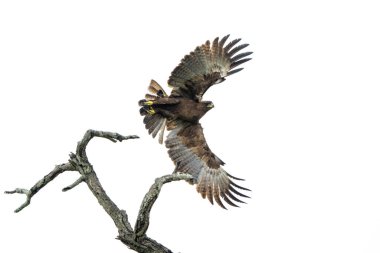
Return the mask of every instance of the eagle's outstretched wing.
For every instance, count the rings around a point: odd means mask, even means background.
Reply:
[[[197,101],[201,101],[203,94],[214,84],[224,81],[224,78],[243,69],[243,68],[234,69],[241,64],[252,59],[250,58],[245,58],[253,52],[246,52],[235,55],[238,52],[248,46],[248,44],[243,44],[236,46],[241,39],[236,39],[230,42],[225,47],[224,45],[230,35],[228,35],[219,40],[218,36],[211,44],[210,41],[206,41],[206,43],[198,47],[192,52],[184,57],[181,62],[172,72],[170,78],[169,76],[168,84],[173,87],[171,96],[178,96],[190,98]]]
[[[230,205],[237,206],[233,201],[244,203],[233,194],[243,197],[248,197],[237,190],[250,190],[236,184],[231,180],[243,180],[232,176],[223,169],[224,162],[220,159],[211,151],[206,142],[201,125],[199,123],[193,124],[179,120],[169,122],[167,126],[170,132],[165,142],[170,157],[176,165],[175,172],[181,172],[191,174],[195,180],[191,183],[197,184],[197,191],[201,194],[203,198],[207,197],[212,204],[214,200],[222,207],[225,208],[224,204],[222,203],[221,198]]]

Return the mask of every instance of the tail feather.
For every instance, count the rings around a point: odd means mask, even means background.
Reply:
[[[152,131],[152,135],[154,139],[158,133],[159,132],[161,131],[162,133],[164,129],[163,128],[165,125],[166,119],[164,118],[165,119],[160,119],[157,125],[155,125],[155,129]],[[159,141],[160,143],[160,138]]]
[[[145,95],[145,99],[140,100],[137,105],[141,106],[140,110],[140,114],[145,117],[143,121],[148,132],[154,138],[159,134],[158,140],[161,145],[163,142],[163,137],[166,124],[166,118],[160,114],[156,113],[155,109],[154,102],[160,98],[167,97],[167,95],[163,88],[155,81],[152,79],[148,88],[149,93]]]
[[[146,116],[148,113],[146,109],[147,108],[141,107],[139,111],[141,116]]]
[[[154,80],[152,79],[150,84],[148,88],[149,91],[155,95],[159,97],[166,97],[167,95],[163,88]]]
[[[151,101],[156,99],[157,97],[157,96],[150,94],[146,94],[145,97],[146,100]]]
[[[139,107],[140,106],[144,106],[145,104],[148,100],[144,99],[140,100],[138,102]]]
[[[160,144],[163,144],[164,131],[166,126],[166,121],[167,121],[165,118],[164,120],[159,131],[160,132],[159,136],[159,140],[158,138]]]

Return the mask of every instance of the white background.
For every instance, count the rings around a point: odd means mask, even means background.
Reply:
[[[241,37],[254,52],[252,61],[244,64],[245,69],[207,92],[205,99],[214,101],[215,107],[201,120],[210,148],[226,162],[225,169],[232,174],[246,179],[243,185],[252,189],[248,203],[240,208],[231,208],[226,211],[203,200],[193,187],[184,182],[176,182],[165,186],[151,214],[151,225],[147,234],[176,252],[380,252],[380,88],[380,67],[379,8],[374,1],[132,1],[1,1],[0,6],[0,77],[1,143],[0,188],[1,192],[19,187],[29,188],[57,165],[64,162],[88,128],[140,135],[141,139],[116,144],[100,139],[93,140],[88,147],[89,157],[107,193],[121,208],[126,209],[133,225],[142,198],[156,177],[170,173],[174,168],[165,148],[147,134],[138,111],[137,101],[143,97],[152,77],[165,87],[169,74],[184,55],[206,40],[231,33],[231,38]],[[33,197],[30,207],[17,214],[12,213],[24,200],[24,196],[0,194],[0,252],[127,252],[128,248],[114,239],[118,231],[84,184],[64,194],[60,190],[77,179],[77,173],[64,173]]]

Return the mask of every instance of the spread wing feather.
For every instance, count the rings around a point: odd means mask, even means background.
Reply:
[[[253,52],[246,52],[233,56],[237,53],[248,46],[248,44],[243,44],[236,46],[240,41],[240,39],[236,39],[224,46],[229,36],[228,34],[219,41],[219,37],[215,38],[213,42],[207,41],[202,45],[195,48],[195,50],[183,58],[180,63],[172,72],[170,78],[169,76],[168,84],[173,87],[171,96],[180,96],[190,98],[199,101],[201,100],[203,95],[209,87],[224,80],[224,78],[237,72],[244,68],[233,70],[236,67],[245,62],[250,60],[252,58],[245,58]]]
[[[191,182],[197,184],[197,190],[203,198],[207,198],[213,205],[214,201],[223,208],[226,208],[221,200],[222,199],[228,204],[232,206],[237,206],[234,202],[245,203],[237,197],[248,197],[234,188],[242,190],[250,190],[236,184],[233,180],[242,180],[228,174],[222,167],[223,161],[216,156],[209,148],[204,137],[202,128],[199,123],[195,124],[177,120],[168,122],[167,127],[170,132],[165,142],[170,157],[176,165],[175,172],[179,172],[191,174],[195,180]]]

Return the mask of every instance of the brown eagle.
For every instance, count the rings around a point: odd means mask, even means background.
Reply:
[[[207,197],[213,205],[214,199],[221,207],[225,208],[221,198],[230,205],[238,207],[233,201],[245,203],[235,196],[248,197],[237,190],[250,190],[236,184],[232,180],[242,180],[227,173],[222,167],[225,163],[211,151],[205,139],[202,127],[199,121],[214,105],[209,101],[202,101],[202,96],[212,85],[220,83],[227,77],[243,69],[236,67],[252,58],[245,58],[253,52],[236,53],[248,46],[248,44],[237,45],[241,39],[234,39],[225,46],[229,34],[220,40],[216,37],[213,42],[207,41],[182,59],[180,64],[173,70],[167,84],[173,88],[169,96],[156,81],[152,80],[148,88],[150,93],[145,95],[145,99],[139,101],[140,113],[144,118],[145,127],[154,139],[159,132],[159,143],[163,144],[163,138],[165,127],[169,132],[165,142],[170,157],[175,164],[175,172],[181,172],[190,174],[194,177],[190,183],[197,184],[197,190],[203,198]]]

